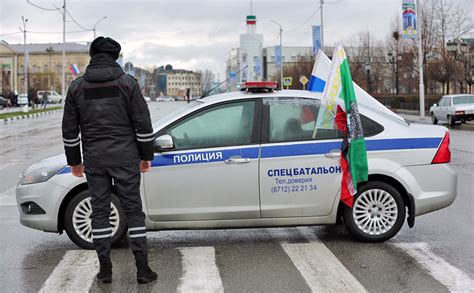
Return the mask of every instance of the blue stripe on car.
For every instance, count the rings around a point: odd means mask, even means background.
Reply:
[[[258,159],[259,147],[248,147],[246,148],[223,149],[221,150],[190,152],[157,154],[152,162],[152,167],[159,167],[177,165],[181,165],[198,164],[224,161],[233,156],[239,156],[243,158]],[[299,144],[273,145],[263,145],[261,151],[261,158],[289,157],[294,156],[319,155],[327,153],[334,149],[341,149],[341,141],[335,142],[314,142]],[[367,151],[373,151],[421,149],[438,148],[442,140],[441,136],[434,138],[414,138],[392,139],[370,139],[366,140]],[[66,167],[57,174],[65,174],[71,172],[70,167]]]
[[[244,148],[229,149],[210,151],[191,152],[156,155],[152,163],[152,167],[189,164],[204,163],[216,162],[223,161],[233,156],[240,156],[243,158],[249,158],[254,159],[258,158],[258,147]],[[195,160],[191,162],[188,160],[184,163],[180,158],[177,163],[175,157],[181,158],[184,157],[195,157],[199,154],[202,159],[205,155],[209,160]],[[217,159],[215,155],[219,153],[223,154]],[[209,159],[211,154],[214,154],[213,159]]]

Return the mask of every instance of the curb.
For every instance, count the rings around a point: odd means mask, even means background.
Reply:
[[[12,117],[3,119],[0,119],[0,123],[3,122],[4,124],[13,123],[14,121],[19,120],[35,118],[52,114],[57,113],[59,113],[63,111],[63,109],[59,109],[57,110],[53,110],[45,112],[30,114],[19,116]]]

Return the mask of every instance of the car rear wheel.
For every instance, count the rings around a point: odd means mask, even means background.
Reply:
[[[73,242],[80,247],[86,249],[94,249],[92,238],[92,229],[90,217],[92,213],[92,209],[91,196],[90,192],[87,190],[80,193],[71,200],[68,205],[65,212],[64,225],[66,233]],[[111,207],[110,224],[112,228],[112,245],[120,243],[124,237],[126,232],[126,226],[125,215],[120,206],[118,198],[114,195],[112,195]]]
[[[431,119],[433,124],[437,124],[438,123],[438,119],[436,118],[434,113],[432,111],[431,115]]]
[[[346,227],[351,235],[358,240],[364,242],[380,242],[388,240],[398,233],[404,222],[406,214],[405,206],[402,198],[399,192],[392,186],[383,182],[373,181],[363,185],[355,196],[354,201],[353,208],[345,207],[343,211],[343,217]]]

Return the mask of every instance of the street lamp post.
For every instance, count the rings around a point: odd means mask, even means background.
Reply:
[[[22,28],[18,28],[23,32],[24,38],[24,93],[27,94],[28,94],[28,64],[29,60],[28,50],[26,42],[26,32],[27,32],[26,28],[26,24],[28,21],[28,19],[25,19],[22,15],[23,30]]]
[[[51,92],[52,90],[52,78],[51,74],[52,60],[52,54],[54,51],[52,47],[48,47],[46,50],[46,51],[49,55],[49,75],[48,73],[49,81],[49,88]]]
[[[453,54],[454,58],[454,68],[455,72],[454,81],[454,92],[456,95],[457,91],[457,66],[456,62],[458,58],[457,57],[459,48],[458,47],[458,41],[456,40],[451,41],[453,42],[448,42],[447,44],[447,48],[449,52]]]
[[[93,29],[94,41],[96,38],[96,26],[101,22],[107,18],[107,16],[105,16],[99,20],[94,24]]]
[[[388,61],[391,66],[392,76],[392,85],[391,92],[392,94],[396,92],[396,80],[395,82],[396,77],[395,60],[394,56],[392,52],[388,52],[387,54],[388,58]]]
[[[282,89],[283,87],[283,55],[282,38],[282,34],[283,30],[281,24],[273,20],[270,20],[270,22],[272,22],[278,25],[279,26],[279,30],[280,48],[281,59],[280,74],[280,83]]]

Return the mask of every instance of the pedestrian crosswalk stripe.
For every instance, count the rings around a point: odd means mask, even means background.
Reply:
[[[71,250],[66,252],[62,259],[45,282],[39,291],[40,293],[59,292],[88,292],[97,273],[98,269],[98,262],[96,252],[88,250]]]
[[[303,277],[313,292],[368,292],[327,247],[321,241],[313,241],[309,243],[281,243],[283,248]]]
[[[269,233],[279,241],[284,240],[280,244],[284,251],[303,278],[310,289],[314,292],[367,292],[365,288],[313,232],[305,227],[296,229],[269,229]],[[181,254],[182,273],[177,288],[177,292],[224,292],[223,282],[216,261],[216,252],[214,246],[196,247],[176,248]],[[42,286],[39,292],[88,292],[95,280],[95,276],[98,270],[98,263],[95,251],[83,250],[71,250],[66,253]],[[447,262],[432,251],[427,243],[397,243],[385,245],[396,247],[411,257],[434,278],[452,292],[473,292],[474,282],[470,276]],[[300,243],[302,237],[308,242]]]
[[[179,249],[182,255],[183,275],[180,280],[180,284],[178,288],[178,292],[224,292],[222,281],[219,272],[219,270],[216,264],[215,251],[214,247],[192,247],[188,248],[183,248]]]
[[[465,273],[447,262],[442,258],[438,256],[432,251],[427,243],[396,243],[395,246],[403,250],[429,271],[430,274],[441,283],[447,287],[452,292],[474,292],[474,281]]]

